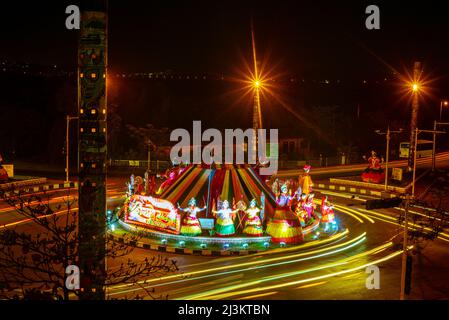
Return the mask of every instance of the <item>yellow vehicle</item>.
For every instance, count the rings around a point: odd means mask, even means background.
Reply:
[[[425,157],[432,156],[432,153],[433,141],[429,140],[418,140],[417,143],[417,151],[416,157],[419,158]],[[399,152],[399,157],[402,158],[408,158],[409,156],[409,151],[410,143],[408,142],[402,142],[400,143]]]

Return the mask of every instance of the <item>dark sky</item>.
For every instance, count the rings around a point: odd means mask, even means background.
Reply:
[[[448,34],[449,26],[443,1],[421,1],[416,3],[407,1],[180,1],[166,0],[128,1],[109,0],[109,47],[110,69],[119,72],[160,71],[170,69],[176,72],[190,72],[231,73],[237,68],[242,69],[242,57],[250,58],[250,16],[254,17],[259,57],[285,73],[337,77],[352,76],[357,77],[385,73],[387,69],[380,59],[384,60],[402,72],[417,59],[423,61],[426,69],[433,74],[444,77],[449,73],[449,39]],[[13,1],[6,5],[3,1],[0,13],[0,36],[1,42],[0,59],[4,59],[43,64],[54,64],[69,69],[75,69],[77,32],[65,29],[65,7],[69,4],[78,4],[79,0],[48,1]],[[371,3],[380,7],[381,30],[366,30],[365,25],[365,7]]]

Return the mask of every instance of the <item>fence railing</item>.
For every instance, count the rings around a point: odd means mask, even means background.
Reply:
[[[148,167],[148,160],[117,160],[109,159],[108,164],[110,168],[114,168],[133,169],[133,168],[138,169],[146,170]],[[169,161],[159,160],[152,160],[150,164],[150,170],[154,172],[162,172],[171,167],[171,163]]]

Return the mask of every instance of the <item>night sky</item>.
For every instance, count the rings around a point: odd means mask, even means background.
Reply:
[[[284,73],[337,77],[381,74],[389,70],[381,60],[402,72],[417,59],[421,60],[428,71],[440,77],[448,74],[448,25],[442,1],[412,3],[408,1],[326,1],[169,1],[165,0],[133,1],[109,0],[110,70],[120,72],[142,72],[172,70],[179,72],[231,73],[242,65],[242,57],[250,59],[250,16],[254,17],[258,51],[261,59],[265,59]],[[75,68],[76,31],[69,31],[64,27],[66,5],[79,3],[79,1],[14,1],[2,6],[0,20],[0,35],[2,42],[0,58],[42,64],[56,65],[69,69]],[[365,25],[365,7],[370,4],[379,5],[381,16],[381,30],[366,30]]]
[[[121,117],[119,137],[128,137],[127,124],[142,126],[151,123],[158,127],[190,128],[192,120],[202,120],[205,126],[223,128],[247,127],[251,122],[252,101],[250,95],[243,101],[235,89],[242,84],[226,80],[240,76],[252,62],[250,26],[251,16],[254,22],[258,60],[273,69],[272,76],[280,79],[275,90],[301,118],[294,117],[275,99],[262,99],[264,125],[311,140],[314,149],[328,149],[332,154],[344,143],[355,143],[363,153],[374,144],[383,144],[372,131],[388,126],[408,128],[410,97],[399,89],[398,75],[410,73],[415,60],[423,62],[425,78],[433,80],[428,96],[423,97],[419,119],[421,127],[430,127],[437,115],[440,99],[449,98],[449,26],[443,1],[412,3],[405,1],[176,1],[167,0],[129,1],[109,0],[109,62],[108,103],[116,106],[116,114]],[[80,0],[13,1],[0,5],[0,62],[39,65],[69,72],[69,76],[32,78],[20,73],[0,72],[0,86],[4,91],[0,97],[0,113],[6,113],[12,119],[21,119],[21,128],[9,122],[0,127],[0,147],[3,153],[26,157],[40,153],[55,161],[60,161],[66,114],[76,114],[76,72],[78,31],[65,29],[65,8],[71,4],[81,5]],[[207,75],[207,82],[147,80],[117,77],[121,73],[145,73],[169,71],[176,75]],[[380,8],[380,30],[366,30],[366,6],[374,4]],[[309,126],[312,122],[331,135],[339,134],[340,143],[322,144],[318,133]],[[116,141],[114,145],[131,148],[130,141]],[[223,75],[226,81],[214,81]],[[323,84],[328,78],[331,85]],[[117,157],[125,156],[118,151]]]

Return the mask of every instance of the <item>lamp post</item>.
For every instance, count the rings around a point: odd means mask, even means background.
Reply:
[[[443,106],[446,107],[449,105],[449,102],[446,100],[441,100],[440,103],[440,114],[439,119],[441,123],[442,119],[442,116]]]
[[[432,171],[435,171],[436,169],[436,134],[440,132],[437,131],[437,126],[440,125],[449,125],[449,122],[437,122],[435,119],[434,123],[433,132],[433,139],[432,158]]]
[[[419,81],[421,74],[422,70],[420,62],[415,62],[413,70],[413,83],[411,84],[412,96],[412,107],[410,127],[410,144],[408,162],[408,171],[410,172],[414,166],[414,160],[415,158],[412,152],[415,148],[414,144],[416,139],[414,137],[417,124],[419,105],[419,99],[420,85]]]
[[[151,141],[152,140],[148,139],[148,147],[147,164],[147,169],[148,173],[150,173],[151,163]]]
[[[65,170],[66,174],[66,182],[69,182],[69,140],[70,135],[69,134],[69,130],[70,120],[74,120],[79,118],[76,116],[71,116],[67,115],[66,120],[66,166]]]
[[[386,173],[385,178],[385,185],[384,187],[386,192],[388,188],[388,174],[389,154],[389,146],[391,138],[391,134],[394,133],[400,133],[404,130],[400,129],[396,131],[394,131],[390,130],[390,129],[389,125],[386,132],[381,132],[380,130],[376,130],[375,132],[380,135],[386,135],[386,154],[385,173]]]
[[[415,191],[416,171],[416,160],[417,142],[419,133],[423,133],[421,132],[427,133],[431,133],[435,135],[437,134],[441,134],[445,133],[444,131],[430,130],[419,130],[417,127],[415,130],[414,153],[413,151],[414,160],[413,171],[412,190],[412,198],[415,198]]]
[[[403,249],[402,259],[401,276],[400,298],[400,300],[404,300],[405,298],[406,275],[407,271],[407,267],[408,247],[408,213],[410,200],[410,196],[407,192],[406,198],[404,214],[404,228]]]

